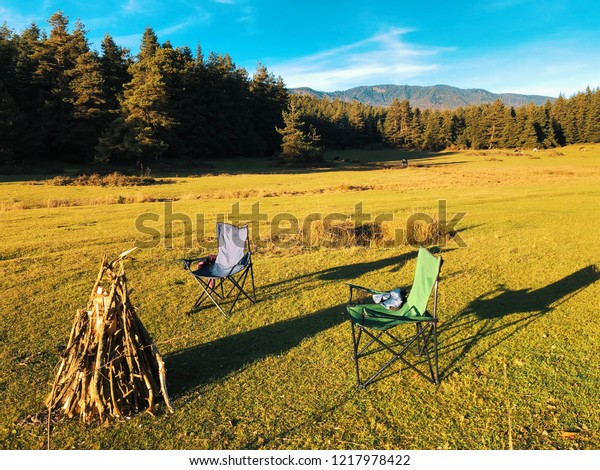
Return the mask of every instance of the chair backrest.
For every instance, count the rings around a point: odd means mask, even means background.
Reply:
[[[419,249],[413,284],[408,297],[407,302],[411,307],[408,314],[422,315],[426,311],[429,298],[438,278],[443,258],[434,256],[426,249],[422,247]]]
[[[215,263],[228,267],[234,266],[241,261],[245,254],[245,249],[248,238],[248,225],[239,228],[230,224],[219,222],[217,225],[216,230],[218,245],[218,252]]]

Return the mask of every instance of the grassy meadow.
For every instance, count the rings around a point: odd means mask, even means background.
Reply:
[[[115,256],[145,238],[136,228],[135,219],[143,213],[159,214],[159,222],[145,224],[164,233],[165,205],[195,221],[192,247],[180,223],[174,223],[172,237],[139,251],[126,265],[133,303],[164,358],[174,415],[161,407],[156,417],[145,414],[99,426],[68,419],[52,424],[51,448],[61,449],[600,449],[600,251],[600,144],[517,155],[511,151],[407,153],[386,150],[330,152],[331,166],[319,169],[280,169],[246,159],[217,162],[207,170],[166,171],[161,185],[125,187],[51,186],[42,181],[54,175],[0,176],[0,449],[40,449],[46,447],[46,423],[36,419],[50,390],[59,359],[57,346],[66,344],[76,310],[85,307],[102,255]],[[198,292],[197,285],[175,260],[198,252],[196,216],[203,215],[206,236],[214,237],[214,222],[238,203],[241,213],[249,213],[256,201],[267,218],[259,227],[263,240],[269,233],[268,222],[279,213],[290,213],[301,222],[310,214],[352,214],[358,202],[368,215],[390,214],[399,229],[413,213],[425,213],[437,218],[439,200],[446,200],[448,221],[460,212],[466,214],[455,227],[457,234],[439,247],[445,261],[440,285],[439,334],[441,384],[437,388],[398,364],[365,390],[357,391],[350,328],[344,309],[348,282],[384,289],[411,285],[417,249],[410,246],[278,247],[266,241],[257,246],[254,262],[258,303],[242,302],[228,319],[213,308],[186,316]],[[400,159],[410,158],[408,168],[401,168]]]

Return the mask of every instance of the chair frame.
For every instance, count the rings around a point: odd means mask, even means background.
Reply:
[[[237,265],[233,266],[227,275],[220,277],[210,277],[206,278],[195,274],[192,268],[192,263],[207,260],[208,257],[204,257],[188,259],[182,259],[185,268],[198,283],[202,291],[192,307],[187,313],[189,315],[198,311],[206,301],[210,300],[219,310],[224,316],[229,317],[238,301],[242,295],[252,303],[256,303],[255,283],[253,269],[253,264],[249,235],[245,243],[248,260],[246,266],[241,270],[233,274],[232,273]],[[224,310],[221,304],[229,299],[232,293],[237,288],[237,293],[228,310]],[[250,295],[244,288],[249,273],[252,289]],[[214,287],[210,287],[210,279],[215,281]],[[227,280],[231,285],[226,289],[225,285]]]
[[[431,320],[425,320],[415,321],[415,334],[406,339],[400,339],[388,331],[397,326],[406,325],[406,323],[394,325],[377,333],[372,333],[370,328],[350,320],[353,340],[353,352],[358,390],[363,389],[371,383],[392,364],[399,360],[422,377],[435,385],[440,384],[438,358],[438,336],[437,331],[438,319],[437,315],[439,278],[443,262],[440,258],[440,267],[433,288],[433,315],[426,310],[431,316]],[[391,358],[373,374],[365,380],[361,382],[359,359],[381,351],[385,351],[391,354]],[[427,363],[429,374],[424,372],[404,357],[408,351],[417,357],[423,357]],[[353,296],[354,290],[366,291],[371,294],[380,292],[361,286],[349,284],[349,295],[348,306],[361,305],[353,303]],[[367,343],[361,346],[364,333]],[[362,315],[364,324],[365,313],[363,309]],[[373,349],[374,345],[380,349]],[[395,316],[390,314],[390,318]]]

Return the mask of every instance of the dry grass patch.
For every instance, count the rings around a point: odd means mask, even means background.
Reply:
[[[93,173],[89,175],[81,175],[76,177],[64,176],[57,176],[45,181],[45,184],[56,186],[90,186],[113,187],[136,186],[145,186],[149,185],[170,183],[170,180],[158,180],[149,176],[135,176],[125,175],[119,172],[115,172],[105,175],[101,175],[97,173]]]

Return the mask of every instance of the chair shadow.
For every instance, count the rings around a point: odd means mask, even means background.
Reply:
[[[400,270],[405,263],[416,257],[418,253],[415,250],[410,252],[374,261],[337,266],[309,273],[275,282],[267,285],[261,286],[261,288],[269,288],[307,279],[334,280],[350,280],[366,273],[379,270],[391,266],[390,272],[396,272]]]
[[[174,396],[182,395],[200,386],[220,380],[236,372],[241,372],[253,363],[269,356],[283,354],[298,345],[305,339],[314,336],[347,320],[347,316],[343,315],[345,303],[310,314],[301,316],[232,335],[169,354],[163,359],[169,372],[169,389]]]
[[[595,265],[590,265],[541,288],[511,290],[502,285],[493,290],[478,297],[469,303],[467,308],[439,326],[440,341],[440,357],[451,356],[449,361],[439,373],[443,377],[458,369],[463,358],[484,338],[494,338],[487,348],[476,355],[475,359],[480,358],[518,332],[596,282],[600,279],[600,272]],[[459,337],[466,328],[476,328],[477,332],[465,338]],[[511,320],[506,322],[506,318],[510,316]]]
[[[416,258],[418,254],[418,250],[414,250],[403,254],[373,261],[337,266],[309,273],[260,286],[260,289],[264,291],[270,296],[278,295],[286,292],[292,283],[295,289],[302,285],[318,280],[327,281],[351,281],[362,275],[387,268],[389,268],[388,272],[393,273],[400,271],[406,263]],[[433,247],[429,250],[435,254],[441,252],[441,248]],[[456,249],[444,249],[444,254]],[[375,288],[383,286],[369,286]]]
[[[268,284],[257,286],[257,296],[259,301],[265,297],[276,297],[280,295],[288,295],[292,285],[296,291],[302,286],[313,282],[317,280],[328,281],[349,281],[363,274],[384,269],[390,267],[389,272],[397,272],[409,261],[416,258],[418,251],[413,251],[403,254],[394,256],[387,258],[374,261],[331,267],[320,271],[316,271],[290,278],[285,279]],[[213,307],[212,303],[208,302],[195,310],[194,314]],[[304,287],[304,289],[311,290],[316,287],[308,288]],[[431,252],[435,252],[434,248]]]
[[[174,352],[165,356],[164,360],[169,373],[169,387],[174,397],[184,394],[200,386],[220,380],[236,372],[240,372],[253,363],[266,357],[284,353],[296,346],[303,340],[336,326],[348,320],[345,309],[346,302],[314,313],[275,323]],[[333,267],[269,284],[260,286],[260,290],[267,290],[269,296],[274,296],[278,291],[289,293],[289,283],[308,283],[317,280],[336,281],[353,279],[363,274],[390,267],[390,272],[397,272],[409,261],[417,257],[418,251],[414,250],[407,253],[375,261]],[[440,250],[432,247],[432,253]],[[453,251],[446,248],[444,252]]]
[[[271,355],[281,354],[298,345],[301,341],[346,321],[345,302],[336,306],[313,313],[239,333],[169,354],[164,359],[169,372],[169,388],[174,396],[181,395],[200,386],[219,380],[235,372],[242,371],[254,362]],[[295,290],[299,285],[311,283],[318,280],[333,281],[350,280],[363,274],[387,268],[392,272],[397,272],[409,261],[416,258],[418,251],[414,251],[374,261],[333,267],[264,285],[258,288],[268,296],[274,297],[282,293],[288,294],[292,284]]]

